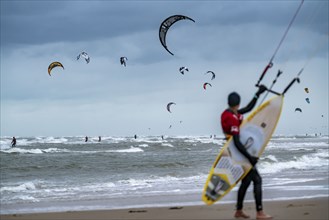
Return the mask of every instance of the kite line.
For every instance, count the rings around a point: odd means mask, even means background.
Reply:
[[[261,75],[261,76],[258,81],[256,85],[257,88],[264,77],[266,73],[273,65],[273,61],[276,55],[284,40],[292,25],[304,2],[304,0],[302,0],[292,19],[289,24],[286,30],[277,47],[268,64],[265,68]]]

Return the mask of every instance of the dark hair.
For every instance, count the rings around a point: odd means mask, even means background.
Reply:
[[[240,95],[237,93],[235,92],[233,92],[229,94],[228,99],[228,104],[231,108],[232,107],[236,106],[240,104]]]

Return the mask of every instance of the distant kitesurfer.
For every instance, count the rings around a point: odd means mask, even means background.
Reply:
[[[236,147],[250,162],[254,166],[251,170],[242,180],[238,193],[237,203],[236,207],[237,209],[234,216],[236,218],[249,218],[250,216],[243,211],[243,201],[247,190],[252,180],[253,181],[254,187],[254,194],[256,205],[257,215],[257,219],[271,219],[272,217],[268,215],[263,212],[262,199],[262,180],[255,166],[258,161],[258,158],[250,155],[244,146],[241,142],[239,136],[240,130],[240,126],[242,122],[243,118],[243,114],[251,111],[255,105],[260,95],[268,89],[264,85],[260,85],[259,89],[256,93],[254,97],[246,107],[239,109],[240,105],[240,97],[238,93],[234,92],[230,93],[228,97],[228,102],[229,108],[224,111],[221,116],[221,123],[223,131],[227,140],[229,137],[233,136],[233,140]]]
[[[98,142],[101,142],[101,136],[99,136]]]
[[[135,139],[137,139],[137,135],[135,133],[134,138]]]
[[[85,140],[85,142],[88,142],[88,137],[86,135]]]
[[[11,144],[13,145],[10,147],[15,147],[16,145],[16,138],[14,137],[13,136]]]

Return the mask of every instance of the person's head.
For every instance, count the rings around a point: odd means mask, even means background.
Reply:
[[[234,92],[233,92],[229,94],[228,99],[228,104],[230,108],[236,108],[236,107],[238,108],[240,104],[240,95],[238,93]]]

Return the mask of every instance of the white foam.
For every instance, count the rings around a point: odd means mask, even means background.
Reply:
[[[131,178],[127,180],[122,180],[117,183],[122,184],[123,184],[131,186],[136,186],[151,187],[152,185],[151,186],[150,181],[140,180]]]
[[[2,150],[9,149],[11,146],[11,140],[9,139],[1,139],[0,142],[0,150]]]
[[[258,165],[262,173],[275,173],[279,172],[283,170],[292,169],[308,169],[318,167],[327,166],[329,161],[328,159],[325,159],[320,157],[315,154],[311,154],[309,155],[304,155],[300,157],[294,157],[292,161],[278,162],[273,163],[271,162],[262,162]]]
[[[106,151],[108,152],[112,152],[127,153],[131,153],[140,152],[144,152],[144,150],[140,148],[131,146],[129,149],[112,150]]]
[[[316,181],[325,179],[323,178],[292,178],[294,179],[288,178],[271,178],[271,181],[269,181],[263,184],[265,186],[263,187],[268,187],[272,188],[272,186],[276,187],[285,185],[290,184],[303,183]],[[291,187],[288,187],[288,189],[291,189]],[[287,188],[286,185],[285,187]]]
[[[51,143],[55,144],[58,143],[56,144],[64,143],[68,141],[68,139],[63,137],[44,137],[46,138],[41,138],[37,140],[37,143]]]
[[[260,158],[263,160],[264,160],[268,159],[274,162],[278,162],[278,159],[273,155],[269,155],[264,157]]]
[[[50,153],[65,152],[69,152],[69,150],[65,149],[51,148],[47,148],[49,149],[42,149],[42,152],[46,153]]]
[[[161,146],[168,147],[169,147],[173,148],[174,146],[172,144],[168,143],[162,143]]]
[[[23,149],[21,148],[16,147],[7,149],[3,150],[0,150],[1,152],[8,153],[13,153],[30,154],[35,154],[50,153],[65,152],[69,152],[69,150],[65,149],[52,148],[42,149]]]
[[[165,140],[160,139],[162,138],[147,137],[140,137],[136,139],[133,139],[134,142],[138,142],[153,143],[162,143],[167,141]]]
[[[223,145],[225,142],[225,140],[221,138],[220,139],[216,138],[212,138],[201,136],[191,136],[193,137],[188,136],[181,139],[184,139],[184,142],[189,143],[197,143],[210,144]]]
[[[311,151],[315,149],[316,148],[321,148],[325,147],[328,148],[329,146],[329,144],[324,142],[282,142],[278,143],[274,142],[270,142],[267,147],[267,149],[282,149],[291,151],[296,150],[302,150]]]
[[[37,202],[41,201],[31,196],[25,195],[21,195],[15,198],[17,198],[17,199],[25,201],[33,202]]]
[[[43,153],[41,149],[25,149],[14,147],[15,148],[11,148],[7,150],[2,150],[2,152],[7,153],[21,153],[25,154],[23,153],[30,154],[41,154]]]
[[[17,186],[12,186],[2,187],[0,188],[0,192],[8,191],[11,192],[19,192],[31,190],[35,190],[36,188],[35,184],[32,182],[28,182]]]

